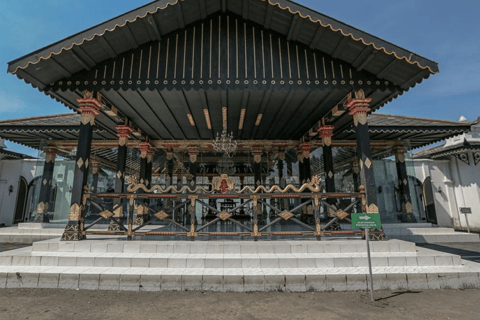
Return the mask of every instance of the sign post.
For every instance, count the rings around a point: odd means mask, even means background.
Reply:
[[[373,274],[372,269],[370,248],[369,239],[369,229],[374,228],[372,229],[377,229],[381,228],[380,214],[376,213],[374,214],[356,213],[352,213],[352,227],[356,229],[360,229],[365,228],[365,236],[366,240],[369,271],[370,282],[371,302],[375,301],[374,293],[373,280]]]
[[[462,207],[464,208],[460,208],[461,213],[465,214],[465,216],[467,227],[468,233],[470,233],[470,230],[468,218],[468,214],[472,214],[472,211],[470,207]]]

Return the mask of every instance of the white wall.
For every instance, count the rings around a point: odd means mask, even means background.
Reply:
[[[23,176],[29,184],[33,179],[35,175],[35,169],[37,164],[37,160],[32,160],[0,160],[0,223],[3,223],[7,226],[11,226],[13,222],[14,218],[17,194],[20,176]],[[9,187],[13,185],[13,192],[9,195]]]
[[[461,161],[454,156],[450,156],[448,160],[439,160],[419,159],[414,161],[414,165],[416,177],[423,183],[427,177],[431,177],[438,224],[445,227],[459,227],[466,228],[466,224],[465,215],[461,214],[459,208],[462,207],[472,207],[473,214],[468,216],[469,224],[471,228],[480,228],[480,164],[474,165],[473,153],[469,153],[470,161],[470,166]]]

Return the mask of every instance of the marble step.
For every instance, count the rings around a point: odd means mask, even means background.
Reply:
[[[458,233],[440,234],[424,234],[418,235],[420,234],[412,235],[391,235],[397,239],[418,243],[459,243],[466,242],[471,243],[476,242],[480,242],[480,238],[478,234],[471,234],[456,232]]]
[[[455,230],[451,228],[400,228],[398,229],[386,229],[385,232],[387,235],[398,234],[412,234],[416,235],[437,234],[456,234]]]
[[[42,241],[50,239],[56,239],[61,237],[61,235],[43,234],[20,234],[14,233],[10,234],[4,233],[5,234],[0,234],[0,243],[14,243],[31,244],[35,242]]]
[[[274,254],[179,254],[141,253],[79,253],[71,252],[45,253],[31,252],[26,249],[19,249],[12,253],[0,255],[0,266],[58,266],[83,267],[87,266],[96,267],[134,267],[157,268],[308,268],[363,267],[368,266],[367,253],[338,253],[334,254],[320,253]],[[457,266],[462,264],[460,256],[440,253],[422,248],[420,253],[372,253],[372,265],[389,267],[408,266]]]
[[[295,292],[314,291],[355,291],[368,289],[368,268],[364,267],[351,268],[281,269],[256,268],[248,269],[194,268],[190,269],[172,268],[117,268],[101,267],[5,266],[0,268],[0,288],[49,288],[97,290],[160,291],[231,291],[240,292],[263,291],[291,291]],[[452,267],[421,267],[417,266],[401,267],[373,267],[375,290],[383,289],[396,290],[451,289],[479,288],[479,268],[476,264]]]
[[[261,241],[257,242],[249,241],[141,241],[124,241],[112,239],[105,239],[103,240],[89,240],[77,242],[62,242],[57,240],[53,240],[33,243],[33,252],[93,252],[116,253],[164,253],[187,254],[193,253],[198,254],[270,254],[303,253],[349,253],[366,252],[366,242],[361,240],[339,241]],[[371,242],[371,252],[415,252],[415,244],[409,242],[398,240],[378,242]]]

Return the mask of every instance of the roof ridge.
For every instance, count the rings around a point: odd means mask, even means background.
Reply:
[[[5,120],[0,121],[0,124],[12,123],[24,121],[29,121],[45,119],[70,116],[77,115],[79,114],[77,113],[70,113],[66,114],[60,114],[44,116],[31,117]]]

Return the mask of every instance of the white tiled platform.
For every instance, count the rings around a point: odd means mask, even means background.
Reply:
[[[167,241],[139,241],[91,240],[80,242],[60,242],[56,239],[34,243],[33,247],[0,253],[0,287],[53,288],[150,291],[171,290],[256,291],[286,290],[295,291],[316,290],[320,291],[333,290],[339,291],[366,290],[368,273],[365,242],[360,240],[344,241],[278,241],[256,242],[223,241],[201,242]],[[421,248],[416,248],[414,244],[398,240],[371,243],[375,288],[400,289],[479,288],[480,265],[462,260],[457,256]]]
[[[480,238],[479,234],[470,234],[462,232],[456,232],[453,228],[435,227],[427,223],[420,223],[418,224],[383,224],[384,232],[389,239],[397,239],[419,243],[453,243],[476,242],[480,242]]]
[[[18,243],[31,244],[35,242],[44,240],[53,239],[61,237],[65,226],[59,225],[50,224],[34,223],[21,223],[17,226],[4,228],[0,228],[0,243]]]

